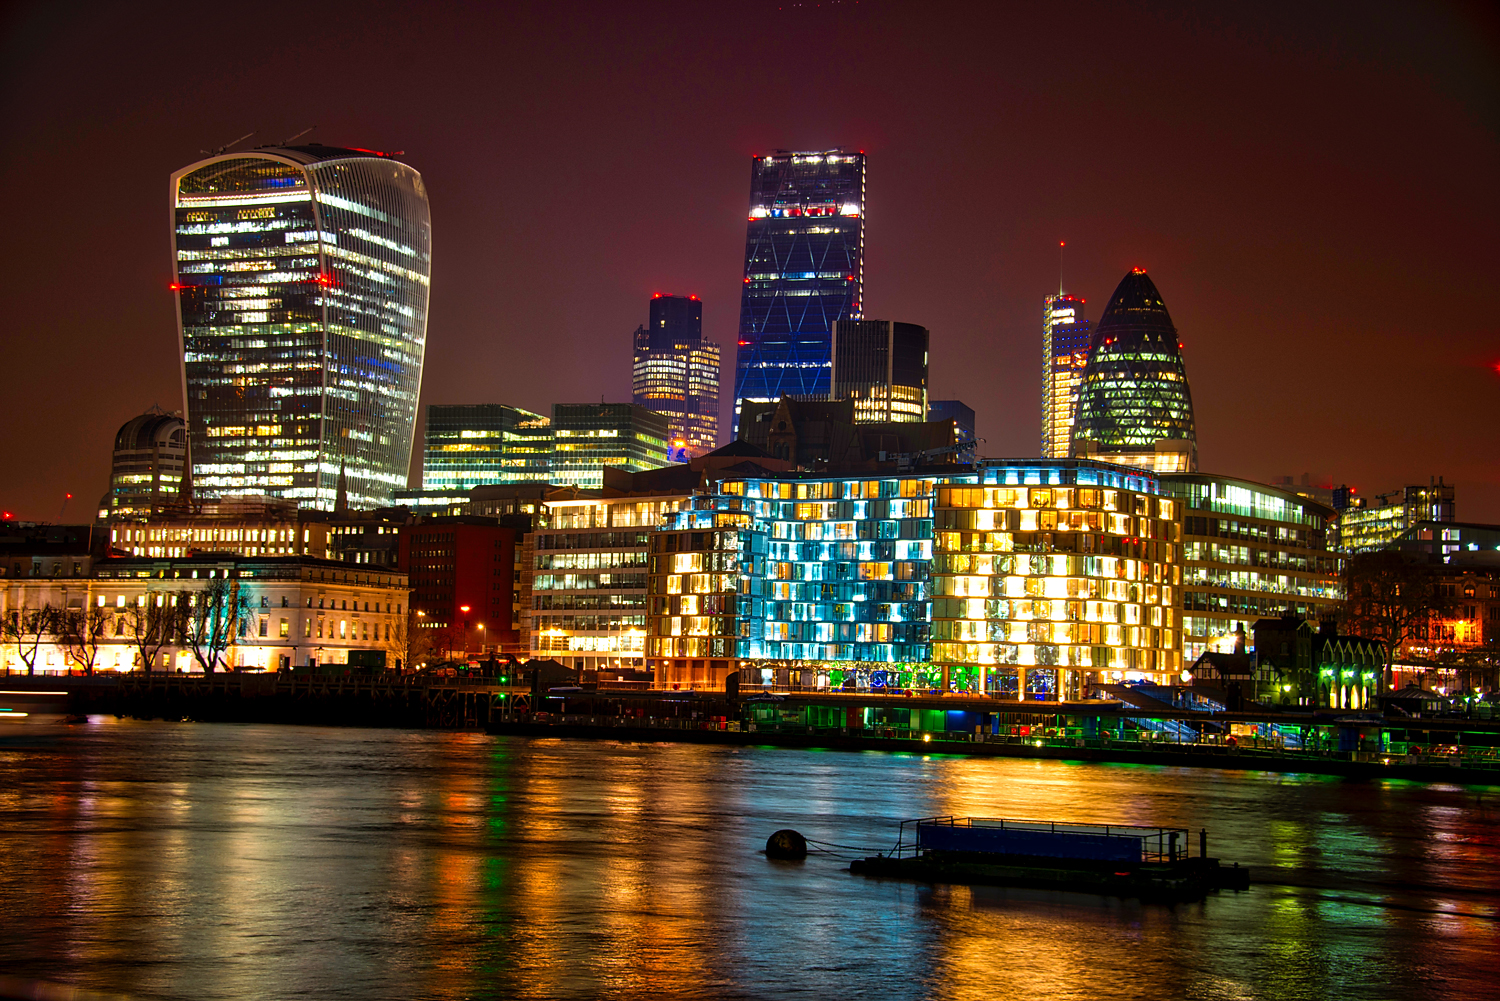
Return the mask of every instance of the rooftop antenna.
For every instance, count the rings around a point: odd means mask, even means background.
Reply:
[[[211,151],[207,150],[200,150],[201,153],[211,156],[215,156],[223,154],[230,148],[256,134],[254,131],[253,131]]]
[[[318,126],[314,125],[288,138],[281,141],[278,145],[284,147],[289,145],[294,141],[299,138],[314,130]]]
[[[1063,261],[1065,241],[1060,241],[1059,246],[1059,296],[1064,295],[1063,282]]]

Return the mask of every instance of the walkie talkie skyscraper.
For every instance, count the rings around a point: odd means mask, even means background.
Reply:
[[[244,493],[293,498],[302,506],[331,509],[343,480],[351,507],[389,505],[396,489],[406,486],[425,347],[431,256],[431,226],[426,191],[419,172],[383,153],[311,144],[215,155],[171,175],[173,265],[195,494],[202,498]]]

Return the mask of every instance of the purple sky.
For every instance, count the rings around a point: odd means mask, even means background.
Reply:
[[[423,402],[504,402],[546,412],[553,402],[630,399],[630,337],[655,291],[702,295],[707,333],[725,347],[724,397],[731,388],[751,155],[773,148],[857,147],[868,152],[866,315],[921,323],[932,329],[932,394],[974,406],[987,456],[1035,455],[1039,444],[1041,297],[1057,287],[1057,241],[1068,241],[1066,290],[1086,297],[1093,320],[1126,270],[1147,267],[1184,339],[1203,470],[1261,480],[1309,471],[1370,493],[1441,474],[1457,484],[1460,519],[1500,523],[1500,19],[1487,4],[986,4],[772,3],[721,5],[293,5],[10,4],[2,24],[5,358],[0,504],[22,518],[57,520],[64,491],[76,494],[67,518],[81,520],[105,488],[115,429],[149,405],[182,406],[168,254],[168,174],[253,128],[252,146],[317,126],[304,140],[402,151],[428,182],[434,223],[434,268]]]

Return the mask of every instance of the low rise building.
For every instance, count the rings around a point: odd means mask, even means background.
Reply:
[[[1332,619],[1315,622],[1291,613],[1277,617],[1257,620],[1252,626],[1258,671],[1258,699],[1271,704],[1313,706],[1355,710],[1378,709],[1386,658],[1385,644],[1357,636],[1340,636]]]
[[[654,530],[688,505],[691,490],[667,493],[584,496],[547,501],[547,528],[537,530],[532,537],[530,649],[532,656],[552,658],[585,672],[584,677],[606,680],[631,677],[645,668],[648,560],[649,540]]]
[[[496,519],[471,516],[448,517],[437,516],[422,519],[401,528],[399,567],[408,576],[416,622],[409,624],[428,633],[427,648],[440,659],[463,659],[520,651],[514,613],[520,587],[516,564],[517,529],[501,525]]]
[[[155,516],[141,521],[115,523],[109,530],[109,545],[114,552],[136,556],[171,559],[184,558],[201,553],[230,553],[248,557],[301,555],[325,560],[329,555],[329,523],[312,512],[302,513],[294,500],[256,496],[231,496],[197,505],[196,510]]]
[[[126,671],[149,665],[152,670],[198,672],[210,662],[216,670],[268,670],[328,666],[367,668],[398,667],[407,599],[406,576],[391,569],[368,570],[333,561],[298,557],[249,557],[217,554],[183,558],[115,558],[97,562],[88,577],[7,579],[0,582],[0,615],[11,622],[1,656],[10,672],[33,670],[43,673],[79,670],[87,659],[95,671]],[[57,616],[70,615],[87,620],[87,627],[71,642],[57,627]],[[46,620],[52,627],[36,635],[25,635],[20,623]],[[211,622],[199,611],[210,598],[215,602]]]
[[[1336,609],[1342,597],[1339,581],[1339,556],[1329,548],[1336,511],[1291,489],[1209,474],[1181,473],[1161,475],[1163,491],[1183,501],[1182,574],[1183,652],[1186,663],[1193,663],[1205,652],[1229,653],[1247,636],[1254,621],[1287,612],[1317,621]]]

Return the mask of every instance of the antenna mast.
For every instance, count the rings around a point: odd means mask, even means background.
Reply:
[[[1059,296],[1064,295],[1063,280],[1063,261],[1065,241],[1060,241],[1059,246]]]

